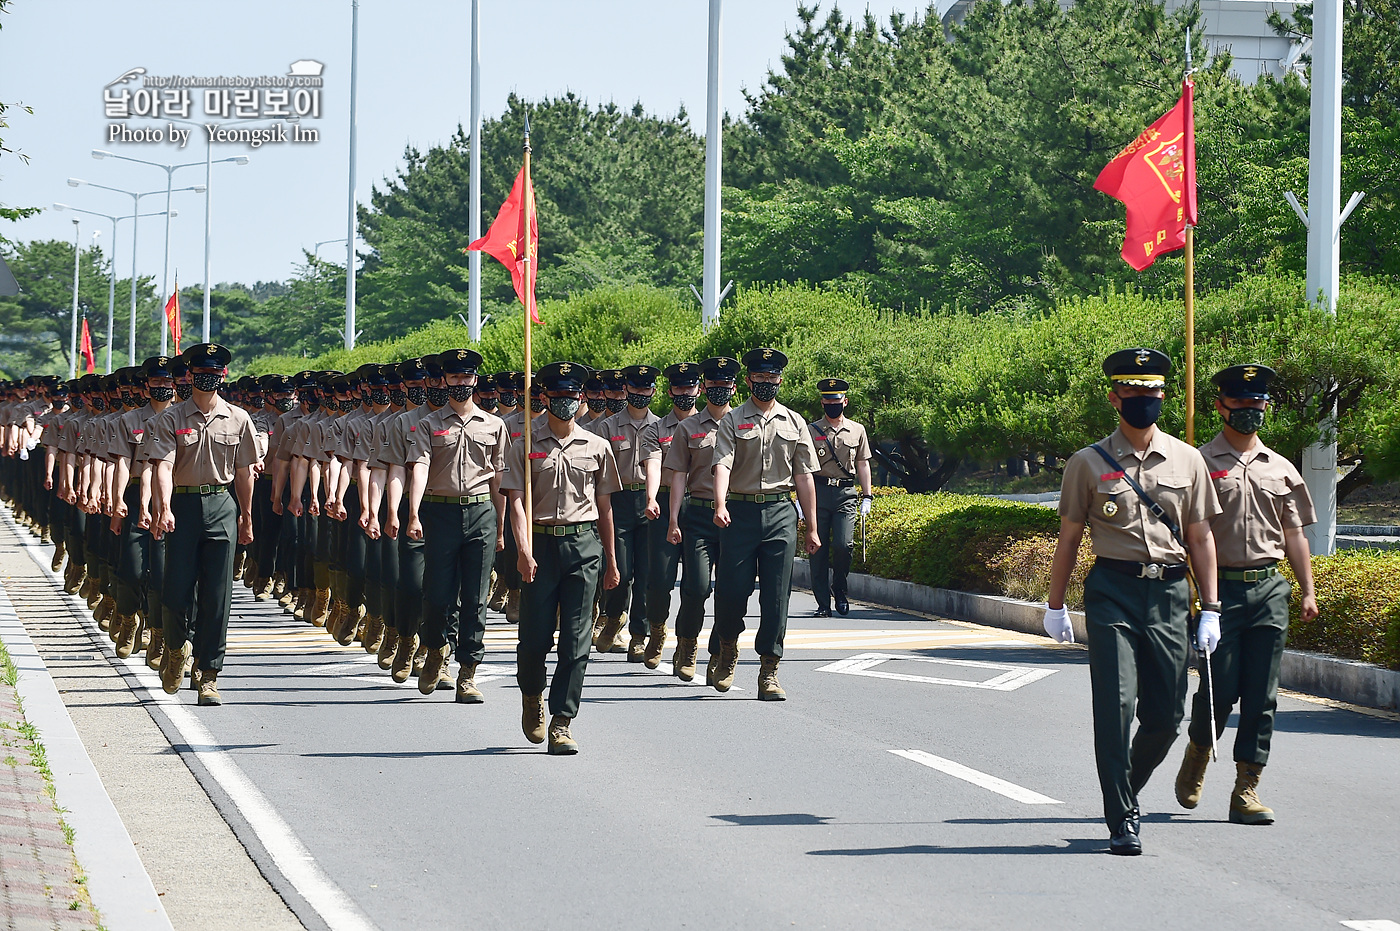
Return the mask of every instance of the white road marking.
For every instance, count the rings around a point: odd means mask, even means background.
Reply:
[[[865,653],[820,667],[815,671],[838,673],[886,679],[1002,691],[1012,691],[1051,675],[1059,670],[1053,669],[1025,667],[968,660],[958,660],[932,657],[875,653]],[[878,671],[873,668],[889,661],[910,661],[964,668],[999,671],[1000,674],[984,680],[955,679]]]
[[[918,750],[891,749],[891,753],[960,779],[1019,802],[1030,805],[1053,804],[1064,804],[1062,802],[988,774],[970,768],[958,763]]]
[[[56,596],[67,601],[82,624],[110,662],[123,668],[139,682],[151,702],[159,705],[186,744],[244,817],[282,874],[331,929],[338,931],[377,931],[376,927],[354,902],[320,867],[312,855],[267,799],[178,696],[164,693],[158,675],[146,667],[142,655],[120,660],[111,649],[109,637],[95,624],[81,599],[62,593],[60,579],[50,570],[50,558],[36,545],[24,540],[23,545],[42,573],[59,586]]]
[[[1345,927],[1358,931],[1400,931],[1400,923],[1386,919],[1377,919],[1373,920],[1355,920],[1339,922]]]

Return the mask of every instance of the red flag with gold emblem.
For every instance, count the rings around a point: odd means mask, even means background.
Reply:
[[[87,318],[84,316],[82,320],[80,350],[84,361],[87,373],[95,373],[95,358],[91,335]]]
[[[509,196],[501,207],[495,220],[485,236],[469,244],[465,251],[483,251],[497,259],[510,270],[515,292],[528,311],[532,321],[537,324],[542,322],[537,311],[535,297],[538,257],[538,221],[531,181],[523,167],[515,181]],[[529,203],[528,234],[524,220],[527,191]],[[528,267],[528,282],[525,274]],[[527,253],[530,261],[525,261]]]
[[[1093,187],[1124,203],[1126,207],[1126,234],[1121,255],[1134,269],[1141,271],[1151,266],[1158,256],[1185,247],[1185,228],[1197,224],[1196,175],[1192,81],[1184,81],[1182,96],[1174,107],[1145,130],[1102,170]]]
[[[175,290],[171,293],[164,310],[174,348],[174,352],[177,356],[181,351],[182,329],[178,297],[178,279],[175,284]]]

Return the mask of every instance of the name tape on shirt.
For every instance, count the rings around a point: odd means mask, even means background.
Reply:
[[[670,443],[673,439],[674,434],[669,436],[662,437],[658,438],[660,443]]]
[[[820,434],[813,438],[817,442],[827,442],[828,438],[825,436]]]
[[[175,435],[184,435],[191,434],[195,431],[191,428],[184,428],[175,430]]]
[[[708,436],[708,433],[704,432],[694,433],[689,436],[690,439],[702,439]]]
[[[531,460],[542,459],[547,458],[548,453],[540,452],[533,452],[528,455]]]
[[[736,429],[742,430],[754,428],[756,423],[752,423],[738,424]]]
[[[1122,470],[1112,472],[1102,473],[1099,478],[1100,481],[1109,481],[1125,477],[1125,472]]]
[[[439,436],[445,436],[449,435],[450,431],[448,430],[432,430],[432,435],[436,437]]]
[[[1228,475],[1229,469],[1225,470],[1213,471],[1209,473],[1211,479],[1217,479],[1225,477]]]
[[[616,442],[624,442],[627,438],[623,435],[618,435],[610,437],[611,441]]]

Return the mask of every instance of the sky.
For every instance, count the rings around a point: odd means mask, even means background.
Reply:
[[[148,120],[107,118],[103,88],[135,67],[152,75],[286,75],[293,61],[311,60],[324,64],[320,118],[302,121],[320,132],[316,143],[214,144],[213,159],[248,155],[248,165],[216,164],[211,187],[211,275],[213,282],[279,280],[290,277],[305,248],[346,236],[351,0],[129,0],[120,4],[90,0],[13,0],[0,22],[0,101],[33,107],[33,116],[12,108],[4,144],[29,157],[28,165],[8,153],[0,159],[0,204],[43,207],[44,213],[0,230],[13,241],[73,237],[73,212],[49,210],[55,202],[113,215],[131,213],[131,197],[88,187],[70,188],[69,177],[133,191],[161,191],[141,201],[141,212],[163,211],[167,172],[160,168],[89,156],[94,147],[163,164],[199,163],[173,173],[175,188],[204,183],[205,133],[196,126],[183,148],[173,142],[108,142],[112,124],[157,125]],[[533,100],[570,91],[592,102],[642,103],[649,112],[673,116],[683,104],[697,130],[704,132],[708,0],[481,0],[482,117],[500,115],[511,91]],[[469,116],[470,0],[360,0],[356,198],[367,203],[372,187],[393,176],[408,144],[423,149],[445,141]],[[796,0],[727,0],[724,7],[722,102],[731,115],[744,111],[743,88],[757,89],[785,51],[784,33],[796,26]],[[203,281],[204,194],[173,194],[169,265],[184,287]],[[161,281],[165,218],[141,219],[136,260],[139,273]],[[849,13],[923,13],[926,0],[847,0],[838,5]],[[110,255],[111,221],[80,215],[83,245],[100,229],[99,243]],[[131,224],[122,221],[115,255],[119,276],[131,274]],[[193,89],[189,119],[203,122],[203,89]],[[344,262],[344,241],[321,246],[320,256]],[[499,205],[483,203],[484,226]],[[139,78],[109,91],[137,90]]]

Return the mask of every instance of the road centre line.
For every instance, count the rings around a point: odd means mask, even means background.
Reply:
[[[283,818],[177,695],[166,695],[157,674],[147,668],[142,657],[118,658],[112,650],[109,636],[98,627],[79,598],[62,593],[60,581],[50,567],[50,557],[16,531],[22,545],[44,575],[59,587],[55,594],[66,602],[106,658],[138,682],[151,702],[159,706],[189,748],[236,807],[288,882],[329,927],[338,931],[377,931],[376,926],[323,870]]]
[[[1345,927],[1349,928],[1353,931],[1400,931],[1400,923],[1386,919],[1377,919],[1375,920],[1352,920],[1339,922]]]
[[[1057,670],[922,656],[874,653],[865,653],[819,667],[815,671],[854,675],[885,679],[1001,691],[1012,691],[1054,674]],[[878,671],[872,667],[891,661],[917,662],[972,669],[997,670],[1000,674],[984,680],[955,679]]]
[[[1064,804],[1060,801],[958,763],[920,750],[910,749],[890,749],[888,752],[973,784],[1027,805]]]

